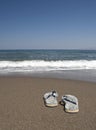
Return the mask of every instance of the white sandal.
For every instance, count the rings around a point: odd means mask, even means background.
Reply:
[[[75,113],[79,111],[78,100],[75,96],[71,95],[64,95],[66,96],[62,96],[62,101],[61,101],[65,106],[65,111],[71,113]]]
[[[58,100],[57,102],[58,93],[55,91],[50,91],[52,92],[45,93],[43,98],[44,98],[45,105],[51,107],[59,106],[58,105]]]

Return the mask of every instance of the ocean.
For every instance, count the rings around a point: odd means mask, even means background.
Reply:
[[[19,75],[41,77],[62,78],[69,79],[85,80],[89,81],[96,82],[96,50],[0,50],[0,75],[2,76],[7,75]]]

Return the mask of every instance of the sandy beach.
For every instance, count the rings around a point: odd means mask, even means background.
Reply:
[[[40,78],[24,77],[0,77],[0,130],[52,130],[95,130],[96,128],[96,83],[87,82],[81,81],[70,80],[58,79]],[[64,107],[59,104],[58,107],[52,108],[45,107],[43,100],[43,95],[47,92],[52,91],[50,90],[55,90],[59,93],[58,102],[61,100],[62,95],[69,94],[74,95],[78,98],[80,111],[76,114],[71,114],[67,113],[64,111]]]

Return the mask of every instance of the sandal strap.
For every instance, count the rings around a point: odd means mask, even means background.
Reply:
[[[55,98],[56,96],[54,94],[54,90],[52,93],[48,95],[46,99],[47,99],[52,96],[53,97]],[[56,92],[55,91],[55,93],[56,93]]]
[[[76,102],[70,100],[65,98],[64,100],[65,100],[76,105]]]

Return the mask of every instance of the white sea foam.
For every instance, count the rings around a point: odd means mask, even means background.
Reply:
[[[34,60],[30,61],[0,61],[0,72],[29,72],[27,71],[32,72],[46,71],[50,71],[55,70],[53,71],[60,70],[73,70],[88,69],[95,69],[96,71],[96,60],[86,61],[88,60],[79,60],[75,61],[77,60],[73,61],[75,60],[71,61],[70,60],[58,61],[49,61],[37,60]]]

